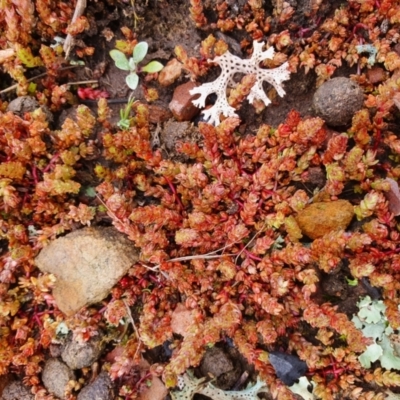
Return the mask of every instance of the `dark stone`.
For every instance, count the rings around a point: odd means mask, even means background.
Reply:
[[[269,360],[275,370],[277,376],[284,384],[288,386],[292,386],[300,377],[304,376],[307,370],[307,364],[296,356],[275,351],[269,353]]]
[[[233,360],[228,353],[228,352],[216,346],[208,348],[200,364],[200,368],[202,375],[215,378],[214,385],[224,390],[231,389],[236,383],[240,377],[241,372],[240,365]]]
[[[83,388],[77,397],[77,400],[113,400],[114,398],[113,384],[109,376],[106,372],[101,372],[98,376],[94,381]]]

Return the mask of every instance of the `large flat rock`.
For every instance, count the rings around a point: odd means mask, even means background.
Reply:
[[[111,227],[99,227],[97,228],[86,228],[78,230],[56,239],[48,246],[44,248],[36,258],[36,265],[43,272],[54,274],[57,279],[53,292],[58,308],[67,315],[72,315],[83,307],[100,301],[108,295],[111,289],[128,270],[139,259],[139,252],[125,236]]]

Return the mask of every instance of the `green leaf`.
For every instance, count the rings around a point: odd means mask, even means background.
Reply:
[[[33,82],[30,82],[28,88],[28,92],[29,94],[33,94],[35,93],[37,88],[37,84]]]
[[[358,284],[358,280],[357,278],[353,279],[353,280],[346,277],[345,279],[346,279],[348,285],[351,286],[357,286]]]
[[[126,78],[126,82],[129,88],[133,90],[135,90],[136,89],[138,85],[139,79],[138,75],[135,73],[130,73]]]
[[[90,187],[85,187],[83,191],[86,196],[94,198],[95,196],[96,198],[96,194],[97,194],[95,189],[94,188],[89,186]]]
[[[133,59],[136,64],[140,63],[143,60],[147,53],[148,49],[148,44],[145,42],[139,42],[135,47],[133,51]]]
[[[137,68],[137,66],[133,58],[130,58],[128,64],[131,72],[135,72]]]
[[[56,330],[56,335],[62,337],[67,335],[69,331],[69,329],[67,325],[64,322],[60,322],[57,327]]]
[[[153,73],[158,72],[162,70],[164,66],[160,62],[156,61],[152,61],[142,68],[142,71],[149,73]]]
[[[122,70],[126,70],[129,71],[130,69],[128,60],[124,53],[116,49],[112,49],[109,54],[114,61],[116,66],[116,67]]]

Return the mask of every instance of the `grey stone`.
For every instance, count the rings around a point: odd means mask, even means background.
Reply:
[[[42,380],[44,385],[48,392],[56,396],[61,399],[65,399],[66,397],[65,393],[68,388],[68,382],[76,379],[74,372],[64,363],[58,359],[54,358],[51,358],[46,361],[42,374]]]
[[[359,85],[348,78],[339,77],[329,80],[320,86],[314,95],[313,102],[313,107],[317,115],[326,121],[327,124],[333,126],[341,126],[348,125],[355,113],[362,108],[364,99],[363,91]]]
[[[1,399],[4,400],[34,400],[34,396],[26,386],[21,382],[17,381],[12,381],[14,382],[11,382],[4,388]]]
[[[21,96],[14,99],[9,103],[7,107],[7,111],[11,111],[21,117],[26,113],[33,112],[40,107],[45,114],[49,123],[53,123],[53,115],[47,106],[43,105],[40,105],[38,101],[34,97],[30,96]]]
[[[79,342],[75,340],[71,339],[67,341],[62,351],[61,356],[64,362],[72,369],[79,369],[91,366],[100,356],[104,348],[105,343],[100,335],[98,335],[85,342]]]

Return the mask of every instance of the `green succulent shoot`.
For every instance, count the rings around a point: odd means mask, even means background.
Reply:
[[[140,42],[135,45],[132,56],[128,59],[126,55],[122,51],[115,49],[111,50],[109,54],[114,61],[117,68],[123,70],[130,71],[126,78],[126,82],[129,88],[133,90],[137,88],[139,82],[139,78],[138,73],[142,72],[151,73],[159,72],[164,67],[161,63],[157,61],[151,61],[146,65],[142,67],[138,65],[145,57],[147,53],[148,49],[148,44],[145,42]]]

